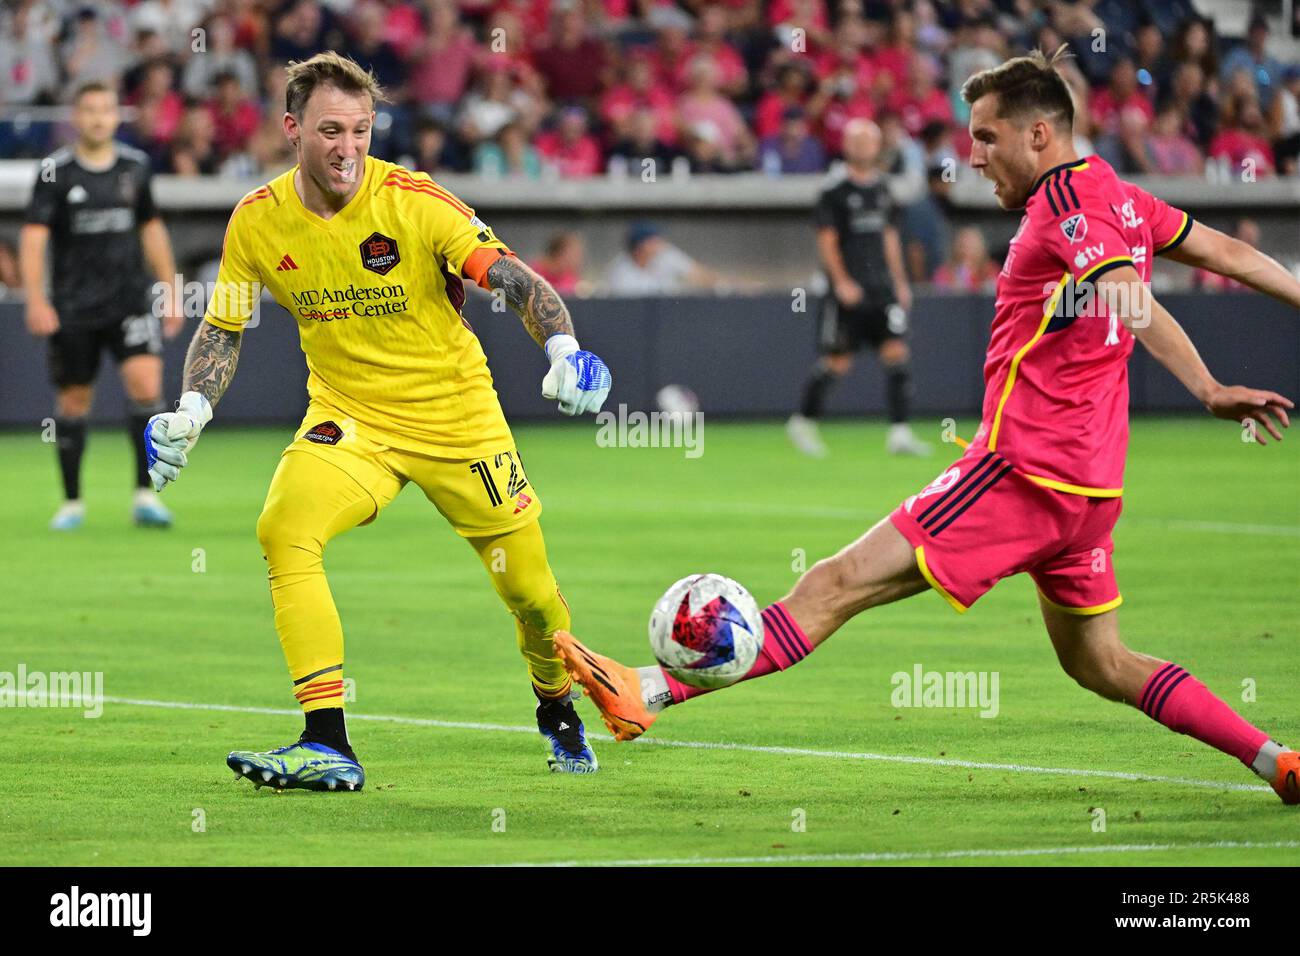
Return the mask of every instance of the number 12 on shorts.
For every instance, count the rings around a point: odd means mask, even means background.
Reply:
[[[482,482],[491,507],[497,507],[503,503],[503,499],[494,476],[493,472],[501,473],[508,464],[508,476],[506,480],[506,497],[513,499],[517,495],[527,486],[527,479],[522,467],[522,463],[515,452],[508,451],[494,455],[491,466],[488,459],[477,460],[469,465],[469,470],[477,475]]]

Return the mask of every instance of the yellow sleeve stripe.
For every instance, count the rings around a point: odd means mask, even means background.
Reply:
[[[1059,491],[1091,497],[1109,498],[1122,496],[1124,488],[1098,488],[1071,484],[1039,476],[1025,474],[1027,478],[1038,485]]]
[[[1039,326],[1034,335],[1013,357],[1005,385],[996,410],[987,448],[995,452],[1000,428],[1001,416],[1013,388],[1019,366],[1024,356],[1043,335],[1055,312],[1062,293],[1071,277],[1068,272],[1063,275],[1048,302]]]
[[[929,569],[925,559],[923,546],[916,546],[915,551],[917,565],[923,576],[932,588],[939,594],[959,613],[966,613],[969,608],[963,605],[948,592],[937,580]]]
[[[1122,594],[1112,600],[1103,604],[1086,607],[1071,607],[1058,604],[1054,602],[1043,593],[1040,587],[1038,592],[1042,601],[1054,609],[1077,616],[1092,616],[1101,614],[1114,609],[1121,605],[1123,601]]]
[[[1083,283],[1105,271],[1124,265],[1134,266],[1131,256],[1124,255],[1109,258],[1100,262],[1091,268],[1085,273],[1077,278],[1076,282]]]
[[[1185,210],[1182,214],[1182,220],[1178,229],[1170,240],[1155,249],[1155,254],[1167,251],[1182,241],[1190,230],[1192,223],[1192,219]]]

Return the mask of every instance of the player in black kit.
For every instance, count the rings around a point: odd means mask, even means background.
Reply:
[[[851,367],[853,354],[867,344],[875,349],[885,371],[888,412],[891,422],[886,448],[892,454],[927,455],[930,447],[916,438],[908,424],[909,349],[905,337],[911,298],[896,221],[899,210],[876,166],[882,143],[880,129],[870,120],[856,119],[846,125],[843,144],[847,169],[844,177],[821,193],[816,209],[817,247],[830,286],[824,299],[817,333],[820,357],[804,386],[800,411],[789,419],[786,430],[798,449],[817,458],[827,453],[817,427],[828,391]]]
[[[54,530],[72,530],[83,524],[85,511],[80,492],[80,471],[97,367],[105,349],[116,359],[130,407],[128,431],[135,456],[135,494],[132,505],[133,520],[141,526],[170,526],[171,516],[150,487],[142,435],[148,418],[162,410],[162,335],[175,336],[184,319],[173,281],[175,267],[169,236],[153,204],[148,157],[112,140],[120,121],[116,91],[93,82],[79,88],[73,100],[73,125],[79,137],[73,147],[59,150],[42,161],[20,238],[20,259],[29,332],[47,338],[50,374],[57,391],[56,442],[65,500],[50,523]],[[45,293],[46,246],[50,246],[53,269],[50,297]],[[146,259],[164,294],[152,295],[154,284],[145,272]]]

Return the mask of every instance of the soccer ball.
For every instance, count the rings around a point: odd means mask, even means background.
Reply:
[[[719,574],[697,574],[685,577],[673,584],[656,604],[649,621],[649,636],[654,655],[667,672],[682,683],[701,688],[719,688],[736,682],[752,669],[762,647],[764,625],[755,601],[748,591],[734,580]]]

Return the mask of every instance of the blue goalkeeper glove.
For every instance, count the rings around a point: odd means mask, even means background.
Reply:
[[[170,482],[177,480],[181,470],[187,463],[187,454],[197,440],[203,428],[212,418],[212,409],[207,399],[198,392],[188,391],[181,396],[176,411],[153,415],[146,424],[144,435],[148,472],[155,490],[160,491]]]
[[[552,366],[542,382],[542,396],[547,399],[558,400],[558,408],[562,413],[572,416],[588,412],[599,412],[612,387],[612,376],[604,362],[592,352],[579,350],[575,337],[565,334],[556,334],[547,339],[544,348]]]

